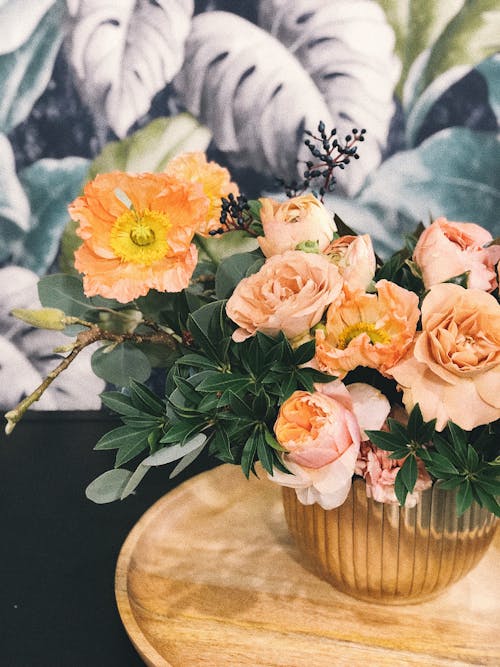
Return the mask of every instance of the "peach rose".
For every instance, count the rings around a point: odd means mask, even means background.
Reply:
[[[341,304],[330,307],[328,311],[326,328],[316,330],[316,353],[315,360],[319,369],[340,377],[359,366],[374,368],[384,374],[402,358],[413,341],[419,316],[418,301],[417,295],[387,280],[381,280],[376,284],[378,294],[369,294],[345,290],[345,298]]]
[[[351,394],[339,380],[326,384],[315,384],[316,391],[312,394],[304,391],[296,391],[282,405],[275,426],[276,438],[287,451],[283,456],[283,462],[292,474],[287,474],[275,469],[270,479],[282,485],[294,488],[300,501],[304,504],[318,503],[325,509],[331,509],[342,504],[348,495],[362,436],[361,428],[380,428],[389,413],[389,402],[374,388],[366,385]],[[365,416],[361,426],[358,422],[357,414]],[[356,398],[362,401],[355,406]]]
[[[267,198],[261,198],[260,218],[263,226],[264,236],[257,238],[262,251],[266,257],[281,254],[288,250],[295,250],[298,244],[308,241],[317,242],[319,251],[325,249],[332,240],[336,227],[332,216],[318,199],[311,194],[291,198],[283,203]]]
[[[346,286],[352,291],[360,290],[365,291],[373,279],[376,268],[376,261],[371,240],[369,235],[365,234],[360,236],[343,236],[333,241],[329,245],[324,251],[338,267]]]
[[[258,272],[240,281],[227,303],[226,310],[228,317],[240,326],[233,334],[234,341],[240,342],[260,331],[274,337],[281,330],[290,339],[302,334],[319,322],[328,306],[338,301],[342,290],[342,280],[337,269],[325,256],[297,251],[289,251],[282,255],[276,255],[268,259]]]
[[[390,453],[379,448],[369,441],[361,443],[359,453],[354,472],[365,479],[367,496],[379,502],[394,504],[399,504],[394,489],[395,479],[405,459],[390,459]],[[418,476],[413,492],[406,496],[405,507],[411,508],[417,504],[420,492],[432,486],[432,481],[422,461],[418,458],[417,462]]]
[[[414,250],[413,259],[421,271],[425,287],[428,288],[465,272],[469,270],[468,287],[491,291],[498,285],[495,267],[500,259],[500,246],[496,245],[484,247],[493,240],[492,236],[487,230],[476,224],[463,222],[452,222],[442,217],[434,221],[421,235]]]
[[[479,289],[466,289],[454,284],[442,283],[432,287],[422,303],[422,331],[417,337],[412,353],[388,371],[402,388],[405,406],[409,412],[418,403],[425,420],[437,419],[436,429],[442,430],[449,419],[467,431],[500,418],[500,305],[493,296]]]

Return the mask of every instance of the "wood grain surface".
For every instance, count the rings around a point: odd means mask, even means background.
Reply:
[[[499,533],[482,562],[463,580],[436,599],[417,605],[392,607],[361,602],[339,593],[311,572],[290,540],[283,515],[280,487],[264,479],[246,481],[237,467],[226,465],[196,476],[159,500],[136,524],[123,546],[116,569],[116,595],[120,615],[131,640],[146,664],[158,667],[238,667],[242,666],[295,667],[442,665],[500,665],[500,633],[498,628],[500,565]]]

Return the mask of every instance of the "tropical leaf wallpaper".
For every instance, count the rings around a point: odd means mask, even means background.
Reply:
[[[382,255],[397,246],[401,234],[433,216],[479,223],[499,237],[500,183],[498,125],[500,107],[500,5],[494,0],[109,0],[0,0],[0,407],[10,407],[35,386],[54,361],[54,335],[33,330],[8,316],[12,307],[32,307],[37,303],[36,277],[58,270],[70,271],[75,239],[65,207],[96,173],[114,170],[161,171],[173,156],[187,150],[201,150],[229,168],[247,196],[278,192],[277,179],[300,178],[305,152],[303,130],[315,127],[320,119],[345,135],[355,126],[368,130],[357,166],[343,172],[326,203],[355,229],[371,233]],[[102,382],[91,373],[88,355],[50,389],[37,407],[43,409],[98,408]]]

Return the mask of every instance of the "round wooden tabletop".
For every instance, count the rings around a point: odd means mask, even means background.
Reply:
[[[246,481],[237,467],[225,465],[194,477],[160,499],[138,522],[123,545],[116,569],[116,597],[121,618],[133,644],[146,664],[156,667],[301,667],[417,665],[500,665],[500,641],[497,624],[499,608],[500,548],[499,535],[478,567],[441,597],[419,605],[393,607],[360,602],[336,591],[309,571],[289,537],[283,514],[280,488],[266,479]]]

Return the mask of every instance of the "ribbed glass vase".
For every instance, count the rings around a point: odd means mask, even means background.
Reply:
[[[283,499],[286,518],[291,535],[304,556],[320,576],[332,584],[335,588],[359,599],[386,604],[410,604],[432,598],[467,574],[480,560],[494,537],[497,521],[493,514],[474,503],[461,517],[457,517],[455,500],[457,492],[441,490],[438,483],[422,493],[419,503],[413,508],[402,508],[398,505],[380,503],[366,497],[365,482],[356,478],[346,502],[335,510],[325,510],[316,504],[309,506],[301,505],[293,489],[283,487]]]

